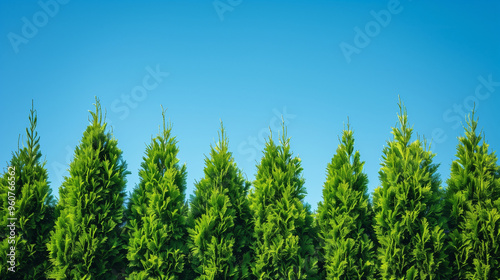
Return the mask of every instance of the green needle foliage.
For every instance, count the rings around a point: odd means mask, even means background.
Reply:
[[[48,274],[51,279],[114,279],[122,262],[123,256],[119,253],[122,246],[120,235],[121,230],[118,225],[122,223],[124,204],[125,176],[129,173],[126,169],[126,164],[122,159],[122,152],[117,146],[117,142],[110,133],[106,132],[106,124],[103,120],[99,101],[96,97],[96,112],[90,112],[92,117],[80,143],[76,148],[74,157],[69,169],[69,177],[66,177],[59,191],[60,198],[58,206],[59,216],[56,221],[55,228],[51,233],[51,238],[48,247],[53,268]]]
[[[399,126],[392,129],[393,138],[383,150],[383,160],[381,169],[379,173],[381,184],[374,192],[375,230],[380,245],[378,253],[380,276],[384,279],[449,279],[445,252],[445,236],[442,228],[443,224],[440,218],[442,213],[440,179],[436,172],[438,165],[432,163],[433,154],[429,151],[425,143],[418,140],[411,142],[412,130],[408,124],[406,110],[400,100]]]
[[[374,279],[375,265],[375,257],[372,226],[372,210],[368,200],[367,187],[368,180],[366,175],[363,171],[364,162],[360,162],[360,155],[358,151],[354,152],[354,143],[353,132],[347,125],[347,130],[343,131],[342,138],[336,152],[327,168],[327,177],[323,191],[323,201],[318,204],[317,219],[321,251],[321,262],[326,274],[326,279]]]
[[[42,156],[40,149],[39,137],[36,131],[37,121],[37,112],[32,108],[29,115],[30,127],[26,129],[27,137],[26,145],[14,153],[9,165],[14,168],[7,169],[0,180],[0,279],[45,279],[45,273],[49,266],[48,255],[46,244],[49,240],[50,232],[54,224],[54,201],[47,181],[48,177],[44,162],[40,161]],[[15,247],[15,253],[16,263],[15,272],[8,272],[10,265],[6,262],[11,259],[6,255],[11,252],[10,247]],[[15,222],[15,239],[6,238],[11,232],[7,225]],[[15,198],[15,205],[9,205],[8,195]],[[8,206],[14,206],[13,212],[9,210]],[[17,220],[8,220],[8,218],[17,218]]]
[[[215,147],[211,146],[210,157],[205,158],[204,178],[196,183],[194,197],[191,198],[191,221],[192,227],[189,229],[193,268],[198,275],[197,279],[248,279],[251,273],[250,268],[251,255],[250,247],[252,234],[251,213],[247,196],[250,183],[245,180],[228,149],[228,141],[222,123],[218,141]]]
[[[255,240],[253,247],[255,255],[252,270],[256,278],[261,279],[315,279],[317,272],[317,259],[313,242],[316,234],[313,227],[313,218],[308,207],[304,206],[303,202],[306,192],[304,185],[304,180],[301,175],[302,170],[299,157],[293,157],[290,148],[290,140],[286,135],[286,130],[283,124],[283,133],[279,146],[274,143],[271,135],[266,143],[264,154],[259,165],[256,177],[255,188],[251,194],[251,207],[254,217]]]
[[[459,138],[456,157],[451,166],[451,175],[447,182],[448,186],[446,193],[446,216],[450,218],[448,224],[450,231],[450,258],[452,263],[454,278],[459,279],[500,279],[500,171],[495,154],[488,151],[489,145],[482,141],[483,137],[476,132],[478,122],[473,113],[467,120],[467,127],[465,127],[465,136]]]
[[[185,245],[187,237],[187,206],[185,202],[186,179],[187,175],[186,165],[179,166],[177,141],[171,133],[171,124],[165,125],[165,112],[162,110],[163,120],[163,126],[159,133],[147,147],[139,173],[140,181],[139,185],[135,188],[129,203],[128,212],[128,222],[127,227],[129,235],[127,260],[129,260],[128,279],[181,279],[186,264],[187,246]]]

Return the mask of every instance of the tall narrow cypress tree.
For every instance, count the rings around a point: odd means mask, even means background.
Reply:
[[[433,155],[420,140],[411,141],[413,129],[408,125],[406,109],[400,100],[399,125],[392,129],[393,138],[383,150],[383,160],[381,169],[379,173],[381,184],[374,192],[375,230],[380,246],[378,251],[379,269],[382,279],[449,279],[445,253],[445,246],[443,224],[441,217],[442,210],[440,180],[437,171],[438,165],[432,163]]]
[[[48,273],[49,278],[60,279],[113,279],[117,276],[116,269],[120,268],[123,257],[119,253],[122,246],[120,235],[121,230],[118,225],[122,223],[126,180],[125,176],[129,173],[126,169],[126,164],[122,159],[122,152],[117,146],[117,142],[107,130],[99,101],[96,97],[95,112],[91,112],[90,124],[84,132],[82,140],[75,150],[75,155],[69,169],[69,177],[66,177],[60,189],[58,206],[59,216],[56,221],[48,246],[53,269]]]
[[[187,233],[187,205],[185,201],[186,180],[187,174],[185,165],[179,166],[177,141],[171,133],[172,126],[165,123],[165,112],[162,110],[163,120],[163,126],[159,133],[147,147],[139,173],[140,183],[134,190],[128,208],[128,222],[127,226],[129,234],[128,250],[129,270],[128,268],[129,279],[180,279],[185,270],[188,250],[186,245]]]
[[[210,157],[205,158],[204,178],[196,183],[194,196],[191,200],[191,213],[190,244],[192,255],[193,268],[198,275],[198,279],[248,279],[251,273],[250,269],[251,253],[250,248],[252,233],[251,215],[247,196],[250,183],[244,179],[242,173],[235,163],[228,146],[228,141],[222,123],[219,139],[215,147],[211,146]]]
[[[255,256],[252,269],[254,276],[260,279],[314,279],[317,274],[317,259],[315,255],[313,242],[315,235],[312,216],[308,207],[304,205],[303,200],[306,194],[304,186],[304,180],[301,175],[302,170],[300,158],[292,156],[290,149],[290,140],[286,135],[286,130],[283,125],[283,133],[278,146],[274,142],[271,135],[266,142],[264,153],[258,168],[253,192],[251,194],[251,207],[254,217],[255,240],[253,247]]]
[[[318,204],[317,219],[321,248],[321,263],[325,271],[324,275],[325,279],[374,279],[375,263],[372,222],[372,210],[368,198],[367,189],[368,177],[363,171],[364,162],[361,162],[359,151],[354,151],[354,144],[353,131],[348,128],[343,131],[341,142],[338,146],[337,150],[327,168],[327,177],[323,191],[323,201]]]
[[[0,245],[0,279],[45,279],[45,273],[49,266],[48,255],[46,244],[49,239],[49,235],[54,223],[54,202],[48,182],[48,177],[45,162],[41,160],[42,155],[40,150],[39,137],[36,131],[37,121],[37,113],[32,107],[29,118],[30,127],[26,129],[27,137],[26,145],[14,153],[10,162],[9,167],[0,179]],[[10,260],[11,247],[15,248],[15,268],[8,270],[11,265],[6,261]],[[8,238],[11,228],[6,226],[14,223],[15,238]]]
[[[457,279],[500,279],[500,170],[495,153],[490,153],[488,144],[484,141],[482,136],[476,132],[478,122],[473,113],[468,118],[464,136],[459,138],[456,157],[451,166],[451,175],[447,182],[448,186],[446,192],[446,216],[450,218],[448,224],[450,231],[450,257],[453,269],[453,276]]]

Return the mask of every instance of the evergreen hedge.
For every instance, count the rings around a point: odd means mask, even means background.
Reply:
[[[290,149],[290,140],[286,134],[286,130],[283,126],[283,133],[278,146],[273,140],[271,134],[266,144],[263,156],[259,165],[253,191],[250,196],[254,222],[254,231],[255,240],[253,244],[254,257],[252,269],[254,276],[259,279],[315,279],[318,273],[317,258],[314,243],[316,233],[313,224],[313,219],[309,207],[303,204],[303,200],[306,194],[304,186],[304,180],[301,175],[302,170],[300,158],[292,156]]]
[[[373,200],[375,215],[375,229],[378,241],[380,245],[378,249],[378,270],[382,279],[449,279],[449,269],[445,252],[446,246],[442,215],[442,191],[437,170],[438,166],[432,162],[434,156],[423,141],[417,140],[411,141],[413,129],[409,126],[406,109],[400,100],[399,105],[400,109],[398,126],[392,129],[393,139],[387,143],[383,150],[383,161],[379,173],[381,186],[375,189]]]
[[[0,279],[290,279],[500,279],[500,167],[496,156],[477,129],[478,122],[473,113],[467,118],[464,136],[460,137],[446,190],[442,189],[433,154],[425,140],[413,139],[413,129],[409,124],[406,109],[399,101],[398,124],[392,128],[393,137],[383,149],[381,168],[379,172],[380,186],[375,189],[371,203],[367,193],[368,182],[359,153],[354,148],[354,137],[349,125],[343,131],[337,150],[327,168],[327,177],[323,187],[323,197],[314,216],[304,199],[306,194],[300,158],[293,155],[285,126],[277,144],[271,134],[267,140],[252,189],[235,162],[222,123],[218,142],[210,148],[210,153],[205,159],[204,177],[195,184],[194,195],[186,202],[186,165],[179,165],[177,142],[162,110],[163,122],[159,134],[147,145],[139,173],[140,182],[133,191],[125,209],[125,177],[130,173],[114,138],[107,127],[98,98],[69,168],[69,173],[59,189],[59,200],[55,207],[37,133],[37,112],[31,108],[26,144],[16,150],[0,178]],[[8,271],[12,248],[15,252],[15,272]],[[10,238],[12,221],[15,216],[15,238]]]
[[[127,227],[129,235],[127,257],[129,261],[128,279],[181,279],[185,270],[188,252],[186,244],[187,232],[187,206],[185,202],[186,179],[187,175],[186,165],[179,166],[177,141],[171,134],[171,124],[165,125],[165,112],[163,111],[163,125],[158,136],[153,139],[147,147],[139,173],[140,181],[139,185],[135,188],[130,200],[127,215],[128,222]]]
[[[45,279],[45,272],[49,268],[48,253],[46,245],[54,223],[54,202],[48,182],[48,176],[42,156],[39,142],[40,138],[36,132],[37,120],[37,113],[32,106],[29,118],[30,126],[26,130],[26,145],[18,149],[13,155],[8,168],[0,179],[0,274],[0,279]],[[10,258],[11,247],[15,247],[15,273],[7,269],[12,266],[7,262]],[[7,238],[10,234],[10,228],[6,226],[14,222],[15,239]],[[10,205],[14,207],[14,211],[9,210]],[[8,196],[15,198],[9,201]],[[14,206],[8,203],[13,200]],[[7,220],[12,217],[18,220]]]
[[[473,113],[468,118],[464,136],[459,137],[456,158],[452,163],[450,177],[447,181],[448,185],[446,192],[446,213],[445,217],[449,217],[448,224],[450,231],[450,250],[449,254],[453,269],[453,276],[457,279],[500,279],[500,171],[496,155],[489,151],[489,146],[477,131],[478,122]]]
[[[250,267],[251,256],[250,248],[252,233],[252,226],[251,215],[247,195],[250,184],[243,177],[242,173],[237,167],[228,146],[228,140],[222,124],[219,139],[215,147],[211,146],[210,156],[205,159],[204,177],[195,186],[195,193],[191,200],[191,223],[189,244],[191,249],[193,269],[198,275],[197,279],[248,279],[250,275]]]
[[[367,192],[367,186],[368,180],[367,176],[363,171],[364,162],[360,161],[360,151],[354,151],[354,141],[353,132],[347,125],[347,129],[343,131],[341,140],[336,152],[327,168],[327,178],[323,188],[323,200],[319,203],[317,211],[317,219],[320,242],[321,265],[323,266],[323,279],[374,279],[375,269],[375,262],[373,222],[373,215]]]
[[[57,206],[59,213],[48,246],[50,254],[50,260],[53,266],[47,275],[53,279],[115,279],[122,268],[122,263],[124,256],[119,252],[122,246],[119,226],[123,221],[125,176],[129,173],[126,169],[126,164],[122,159],[122,152],[117,146],[117,142],[106,129],[99,100],[96,99],[95,112],[91,112],[90,124],[85,131],[80,143],[75,149],[74,158],[70,165],[69,174],[65,179],[59,191],[59,202]]]

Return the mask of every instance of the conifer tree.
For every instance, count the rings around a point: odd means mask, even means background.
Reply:
[[[251,207],[254,217],[254,231],[255,241],[253,245],[254,257],[252,271],[255,277],[259,279],[314,279],[317,275],[317,259],[314,248],[314,241],[316,233],[313,227],[313,221],[309,207],[304,205],[303,200],[306,194],[304,186],[304,180],[301,175],[302,170],[300,157],[292,157],[290,149],[290,140],[286,134],[286,130],[283,124],[283,133],[278,146],[274,142],[271,135],[267,141],[261,162],[257,167],[257,173],[253,191],[250,196],[251,200]]]
[[[327,177],[323,191],[323,201],[318,204],[317,219],[321,250],[321,263],[325,272],[323,276],[327,279],[374,279],[375,263],[372,222],[372,211],[368,200],[367,187],[368,180],[367,176],[363,171],[364,162],[361,162],[359,151],[354,151],[354,141],[353,132],[347,125],[347,130],[343,131],[342,138],[336,152],[327,168]]]
[[[450,232],[450,258],[453,269],[453,277],[457,279],[500,279],[500,171],[495,153],[489,153],[489,146],[476,131],[478,122],[473,113],[468,118],[464,136],[459,138],[456,157],[451,166],[451,174],[447,182],[448,186],[446,192],[446,215],[449,219],[448,224]]]
[[[37,113],[32,107],[29,118],[30,127],[26,129],[27,137],[26,145],[14,153],[7,169],[0,179],[0,272],[0,279],[45,279],[45,273],[49,266],[47,244],[54,222],[54,203],[47,179],[47,173],[40,149],[40,138],[36,132],[37,120]],[[14,268],[8,270],[11,265],[6,261],[10,261],[11,247],[13,247],[15,255]],[[12,228],[15,238],[9,238]],[[14,223],[14,227],[6,227]]]
[[[381,169],[379,173],[381,184],[374,192],[375,229],[379,244],[378,256],[380,276],[384,279],[449,279],[445,253],[445,238],[441,216],[442,210],[440,180],[437,171],[438,166],[432,162],[433,155],[428,149],[426,143],[419,140],[411,141],[413,129],[408,125],[406,107],[400,102],[399,125],[392,129],[393,138],[383,150]]]
[[[129,233],[128,250],[127,257],[129,261],[128,279],[180,279],[185,270],[188,250],[186,245],[187,233],[187,205],[185,201],[186,180],[187,174],[185,165],[179,166],[177,141],[171,133],[172,126],[165,123],[165,112],[162,110],[163,120],[163,126],[159,133],[147,147],[139,173],[140,181],[139,185],[135,188],[129,203],[127,228]]]
[[[251,258],[251,252],[250,247],[252,235],[252,222],[249,204],[247,196],[250,185],[243,177],[242,173],[236,164],[229,149],[228,140],[222,124],[219,139],[215,147],[211,146],[210,156],[205,159],[204,177],[195,186],[195,192],[191,200],[191,213],[190,244],[192,255],[192,262],[194,270],[198,275],[197,279],[248,279],[251,274],[250,264]]]
[[[122,223],[126,180],[125,176],[130,173],[126,170],[126,164],[122,159],[122,152],[117,146],[117,142],[106,129],[107,123],[103,120],[101,106],[96,97],[95,112],[91,112],[90,124],[86,129],[80,143],[75,150],[74,158],[70,165],[69,176],[65,178],[59,192],[59,199],[58,206],[59,216],[56,221],[55,228],[51,233],[50,241],[47,245],[50,252],[50,259],[54,268],[48,273],[50,279],[115,279],[123,258],[119,252],[122,247],[120,235],[121,230],[118,225]]]

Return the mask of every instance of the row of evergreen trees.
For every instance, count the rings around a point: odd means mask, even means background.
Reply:
[[[0,180],[0,279],[294,279],[500,279],[500,170],[496,157],[477,130],[477,122],[473,114],[468,118],[464,136],[459,138],[456,157],[452,164],[446,190],[442,188],[433,154],[425,141],[413,140],[404,105],[400,102],[399,124],[392,129],[393,137],[384,148],[379,176],[380,184],[370,201],[367,191],[368,181],[359,152],[355,150],[353,132],[348,124],[344,130],[337,150],[328,166],[322,201],[314,214],[304,200],[306,194],[300,159],[292,154],[285,127],[278,143],[271,135],[267,141],[252,188],[234,161],[222,123],[218,141],[205,159],[204,177],[196,182],[194,194],[186,203],[186,166],[179,164],[177,143],[170,124],[165,122],[165,111],[159,133],[147,146],[139,174],[140,180],[125,206],[125,191],[127,167],[116,141],[107,129],[100,105],[96,99],[96,108],[76,150],[66,178],[59,190],[59,200],[56,205],[50,190],[36,130],[37,120],[36,110],[31,110],[26,144],[13,154],[9,166],[15,167],[15,173],[7,169]],[[8,272],[9,232],[9,187],[15,182],[15,215],[17,219],[15,243],[16,273]]]

